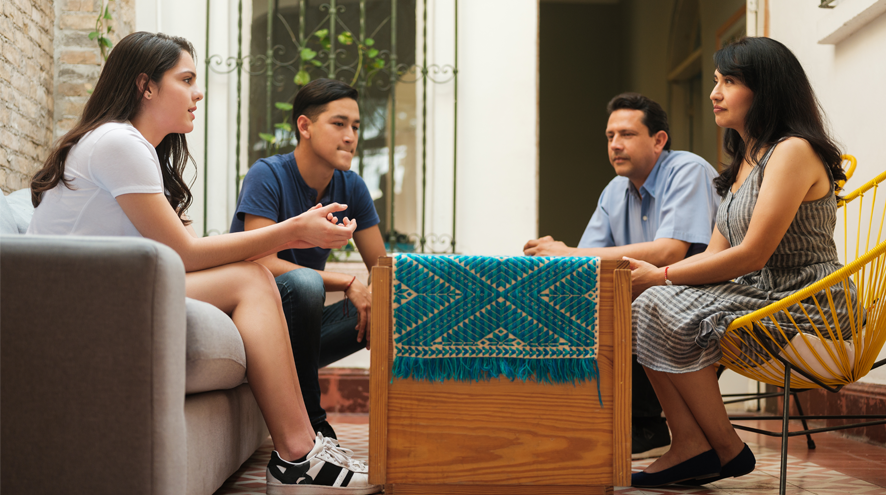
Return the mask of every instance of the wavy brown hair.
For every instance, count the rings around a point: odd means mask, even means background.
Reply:
[[[72,188],[71,181],[64,176],[66,159],[71,149],[89,132],[108,122],[124,122],[134,117],[140,109],[147,81],[153,81],[159,86],[165,72],[174,67],[178,62],[183,50],[195,57],[194,47],[186,39],[160,33],[136,32],[124,37],[111,52],[92,94],[89,98],[77,124],[61,138],[31,182],[32,203],[36,208],[40,203],[44,192],[54,188],[61,182],[65,187]],[[194,161],[188,150],[185,134],[167,134],[155,149],[159,158],[166,198],[180,218],[189,207],[193,199],[188,184],[183,178],[183,173],[189,159]],[[148,76],[140,86],[138,80],[141,73]],[[190,220],[183,220],[187,225]]]

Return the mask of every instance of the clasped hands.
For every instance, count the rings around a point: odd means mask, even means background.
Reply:
[[[346,210],[348,205],[336,203],[331,203],[325,206],[318,204],[296,217],[292,217],[289,221],[299,225],[296,228],[298,237],[290,242],[288,247],[294,249],[303,249],[317,247],[328,249],[340,248],[346,245],[352,237],[357,227],[357,222],[346,217],[343,218],[342,222],[338,222],[333,213]]]

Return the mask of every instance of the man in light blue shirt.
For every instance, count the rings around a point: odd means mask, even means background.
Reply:
[[[646,261],[657,266],[665,266],[704,251],[711,237],[717,208],[720,201],[712,182],[717,174],[708,162],[693,153],[670,150],[667,115],[658,103],[636,93],[625,93],[612,98],[607,107],[610,116],[606,131],[610,161],[618,175],[609,183],[600,196],[596,209],[577,247],[571,248],[549,236],[527,242],[523,253],[532,256],[596,256],[606,259],[620,259],[625,256]],[[633,421],[632,458],[637,459],[662,455],[670,447],[670,435],[661,415],[661,407],[643,369],[634,358],[633,375]]]

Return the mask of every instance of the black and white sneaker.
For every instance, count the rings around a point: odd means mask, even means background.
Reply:
[[[316,437],[314,447],[307,455],[305,461],[297,463],[289,462],[281,459],[275,450],[272,454],[266,471],[267,495],[334,495],[338,494],[359,495],[367,495],[381,492],[382,486],[368,484],[368,467],[361,461],[352,458],[353,453],[349,450],[339,447],[335,441],[318,433]]]

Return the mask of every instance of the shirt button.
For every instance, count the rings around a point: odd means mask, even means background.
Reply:
[[[647,216],[643,216],[642,219],[643,221],[647,221],[648,217]]]

